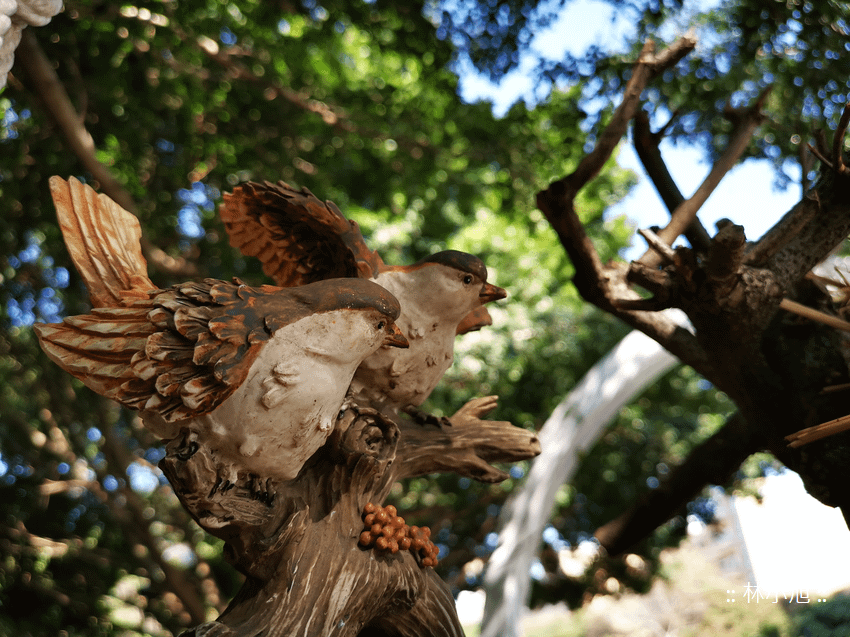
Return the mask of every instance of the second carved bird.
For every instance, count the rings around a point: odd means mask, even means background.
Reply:
[[[453,250],[440,252],[409,266],[387,266],[376,252],[369,249],[356,223],[345,218],[335,204],[321,201],[305,188],[299,191],[282,182],[276,184],[248,182],[225,194],[220,213],[233,246],[246,255],[260,258],[265,273],[281,286],[297,285],[332,277],[354,277],[372,280],[389,290],[400,301],[401,313],[397,322],[411,344],[404,352],[382,348],[365,360],[355,373],[353,385],[357,396],[378,408],[394,412],[403,411],[423,422],[447,422],[424,413],[418,408],[429,396],[453,361],[455,335],[490,323],[484,304],[506,297],[505,290],[487,282],[487,269],[479,257]]]

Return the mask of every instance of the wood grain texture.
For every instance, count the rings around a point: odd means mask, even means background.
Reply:
[[[395,423],[369,408],[353,405],[340,416],[333,434],[293,481],[264,480],[243,474],[236,483],[228,483],[214,457],[187,431],[169,444],[161,466],[184,505],[203,528],[226,541],[229,560],[248,577],[243,588],[217,620],[184,633],[185,637],[207,635],[292,635],[338,637],[375,635],[391,636],[463,635],[449,590],[436,574],[408,550],[392,554],[357,545],[363,526],[361,513],[367,502],[382,502],[398,477],[429,471],[457,468],[433,462],[451,448],[460,456],[476,456],[479,449],[490,447],[475,467],[490,460],[516,460],[539,452],[534,435],[519,429],[526,443],[509,450],[494,451],[501,446],[498,436],[513,428],[509,423],[493,423],[490,429],[476,433],[475,421],[494,403],[488,401],[466,410],[464,421],[446,431],[445,440],[413,437],[403,442],[404,435],[423,429],[409,422]],[[461,468],[461,473],[483,474],[479,469],[469,471]]]

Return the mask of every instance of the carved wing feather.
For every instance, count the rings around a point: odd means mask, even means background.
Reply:
[[[146,312],[142,309],[124,309],[126,317],[125,322],[113,312],[108,316],[102,316],[97,308],[89,315],[69,317],[59,324],[35,324],[34,329],[46,354],[63,369],[76,377],[97,393],[124,402],[120,397],[122,384],[135,378],[130,363],[137,351],[144,349],[147,338],[153,331],[153,327],[145,318]]]
[[[373,279],[384,265],[378,254],[368,248],[356,222],[347,220],[332,202],[322,202],[305,187],[298,191],[281,181],[276,184],[251,182],[240,185],[231,193],[226,193],[219,211],[230,238],[231,245],[247,256],[257,257],[263,264],[263,270],[278,286],[289,287],[330,278],[356,277]]]
[[[53,175],[49,182],[59,222],[67,248],[89,291],[93,307],[107,307],[132,304],[133,300],[147,298],[150,291],[157,288],[147,276],[147,265],[140,248],[141,229],[137,218],[103,194],[99,195],[90,187],[73,178],[67,181]]]
[[[263,271],[279,286],[290,287],[325,279],[344,277],[374,278],[387,267],[377,252],[369,249],[356,223],[345,218],[337,206],[330,201],[322,202],[306,188],[297,190],[280,180],[277,184],[248,182],[236,187],[232,193],[225,193],[219,212],[230,238],[230,244],[244,255],[258,258],[263,265]],[[472,311],[457,328],[457,335],[473,331],[493,323],[489,313],[483,306]]]
[[[215,287],[239,286],[211,280],[201,284],[193,284],[192,299],[183,294],[180,286],[157,293],[145,303],[136,302],[134,307],[95,308],[90,315],[72,316],[57,324],[39,324],[34,326],[43,349],[53,361],[98,393],[136,410],[153,409],[168,423],[209,413],[229,397],[242,382],[261,347],[261,339],[254,335],[255,344],[249,342],[249,331],[240,317],[248,313],[236,294],[228,295],[233,301],[228,305],[216,304],[209,291]],[[217,337],[210,325],[216,319],[230,325],[223,338]]]

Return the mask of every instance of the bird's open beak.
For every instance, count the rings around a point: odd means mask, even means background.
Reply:
[[[478,294],[482,304],[501,299],[506,298],[507,293],[504,289],[486,282],[482,287],[481,292]]]
[[[409,347],[409,343],[407,339],[396,324],[394,322],[390,327],[384,342],[384,346],[390,346],[394,347],[407,348]]]

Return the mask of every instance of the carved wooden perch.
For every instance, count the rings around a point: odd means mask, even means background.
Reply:
[[[850,458],[850,434],[840,434],[793,450],[784,437],[803,428],[834,420],[833,432],[842,431],[847,413],[847,392],[823,393],[823,387],[846,384],[850,374],[850,360],[834,326],[779,311],[780,306],[791,308],[801,303],[821,314],[830,312],[831,302],[824,292],[805,278],[808,272],[848,236],[850,229],[850,175],[842,154],[843,137],[850,119],[850,104],[844,111],[831,147],[832,158],[824,158],[821,177],[800,203],[757,243],[747,244],[743,228],[730,222],[718,223],[718,233],[706,243],[695,214],[709,192],[740,157],[761,118],[760,107],[765,94],[741,114],[735,134],[701,189],[691,200],[684,200],[664,167],[644,115],[639,112],[640,95],[655,74],[690,51],[695,42],[683,37],[657,56],[649,42],[636,62],[622,101],[594,147],[574,171],[538,194],[538,205],[552,225],[576,268],[574,283],[585,299],[652,337],[730,396],[740,410],[716,433],[703,443],[656,488],[616,519],[597,530],[597,538],[612,553],[622,552],[674,515],[708,483],[724,483],[749,454],[766,449],[802,475],[810,494],[850,514],[845,469]],[[625,132],[629,120],[636,119],[636,141],[644,162],[672,215],[670,226],[658,233],[645,233],[651,251],[629,266],[622,263],[602,264],[574,209],[575,195],[597,174]],[[655,311],[669,307],[683,308],[696,328],[696,336],[667,324]],[[681,232],[690,233],[692,248],[669,247]],[[645,299],[630,288],[636,283],[653,295]]]
[[[243,588],[218,620],[194,628],[185,637],[205,635],[242,636],[263,634],[276,635],[370,636],[463,635],[449,589],[412,551],[389,552],[359,545],[358,539],[364,528],[362,513],[367,503],[382,503],[396,479],[445,470],[490,480],[502,477],[488,462],[519,460],[537,455],[540,446],[534,434],[505,422],[479,421],[483,403],[477,402],[450,426],[436,434],[408,421],[392,422],[371,409],[354,405],[342,412],[328,441],[307,463],[295,480],[279,482],[241,472],[235,484],[227,482],[225,470],[188,432],[169,443],[162,468],[186,508],[204,529],[226,541],[228,559],[248,578]],[[481,399],[489,408],[491,400]]]

